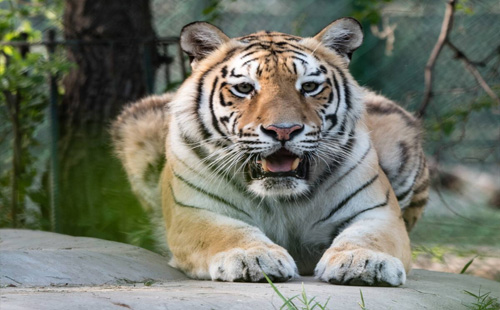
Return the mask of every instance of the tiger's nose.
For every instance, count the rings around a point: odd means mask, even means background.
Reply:
[[[274,124],[266,127],[261,125],[261,129],[263,133],[271,137],[276,140],[283,142],[289,141],[295,136],[304,130],[304,125],[292,124],[294,125],[284,124]]]

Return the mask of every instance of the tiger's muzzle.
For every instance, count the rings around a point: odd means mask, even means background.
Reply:
[[[292,177],[300,179],[306,179],[308,175],[309,163],[306,158],[302,158],[284,148],[282,148],[269,156],[258,159],[248,164],[248,172],[250,179],[255,180],[267,178],[275,178]]]

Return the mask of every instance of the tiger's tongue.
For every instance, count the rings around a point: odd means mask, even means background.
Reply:
[[[284,157],[280,158],[270,158],[266,159],[267,167],[268,170],[272,172],[287,172],[293,170],[293,166],[294,164],[295,158],[289,157]]]

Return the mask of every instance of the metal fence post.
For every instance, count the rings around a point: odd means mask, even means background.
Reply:
[[[61,232],[59,196],[59,191],[60,187],[59,178],[60,175],[59,170],[58,148],[59,132],[58,105],[57,77],[51,73],[49,77],[49,88],[50,102],[49,106],[50,140],[50,180],[51,200],[50,204],[51,210],[51,229],[55,232]],[[55,41],[56,33],[54,29],[50,29],[48,32],[48,43],[46,44],[49,59],[53,59],[53,55],[55,52],[56,46]]]
[[[155,42],[150,43],[150,41],[145,41],[147,42],[142,43],[143,50],[144,64],[146,82],[147,92],[149,94],[153,94],[154,92],[154,71],[152,67],[152,58],[151,60],[152,46],[156,48]]]

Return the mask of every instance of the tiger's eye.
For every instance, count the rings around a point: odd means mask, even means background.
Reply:
[[[303,84],[302,85],[302,90],[305,92],[311,92],[317,89],[319,85],[320,84],[318,84],[314,82],[307,82]]]
[[[248,94],[254,90],[254,88],[251,84],[247,83],[242,83],[234,86],[237,91],[243,94]]]

